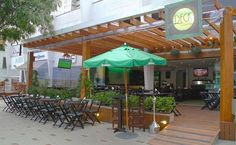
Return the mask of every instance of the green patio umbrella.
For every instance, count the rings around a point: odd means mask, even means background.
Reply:
[[[167,62],[165,58],[160,57],[143,51],[139,49],[134,48],[124,44],[124,45],[117,48],[111,50],[102,54],[89,59],[83,62],[83,67],[86,68],[106,67],[118,67],[127,69],[127,68],[144,66],[147,65],[166,65]],[[124,74],[125,82],[125,87],[126,107],[126,124],[128,127],[128,91],[127,82],[128,84],[127,76],[127,72],[126,70]]]

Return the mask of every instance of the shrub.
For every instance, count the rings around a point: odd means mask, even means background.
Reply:
[[[129,95],[128,97],[128,101],[129,107],[138,107],[139,105],[139,96]]]
[[[157,97],[156,104],[157,111],[164,113],[170,113],[170,112],[174,107],[175,105],[175,101],[173,97]]]
[[[96,93],[92,96],[90,98],[92,99],[101,101],[104,105],[109,106],[111,106],[112,101],[112,97],[119,95],[117,92],[109,91],[105,91],[107,92],[100,92]]]
[[[153,97],[147,97],[144,101],[144,106],[145,110],[150,111],[153,109]]]
[[[170,113],[170,112],[175,106],[175,101],[173,97],[157,97],[156,100],[156,111],[159,112],[166,113]],[[149,111],[153,110],[153,97],[147,97],[144,102],[144,104],[145,110]]]
[[[38,93],[39,95],[38,89],[39,88],[35,86],[31,86],[27,91],[28,94],[35,96],[37,96]]]

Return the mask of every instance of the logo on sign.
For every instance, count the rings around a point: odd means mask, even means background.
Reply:
[[[194,23],[194,15],[193,11],[189,8],[182,8],[178,10],[177,10],[173,17],[173,24],[176,29],[180,31],[184,31],[190,29]]]

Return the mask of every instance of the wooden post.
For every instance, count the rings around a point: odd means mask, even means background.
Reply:
[[[126,111],[126,118],[125,116],[126,120],[126,128],[128,129],[129,122],[128,113],[128,73],[126,68],[125,67],[124,77],[125,91],[125,98],[126,102],[125,103],[126,107],[125,105]]]
[[[80,76],[82,77],[81,80],[82,81],[81,84],[82,86],[81,87],[80,98],[84,99],[82,98],[86,97],[87,93],[86,95],[86,90],[85,81],[88,76],[88,70],[87,70],[84,68],[82,68],[81,71],[82,75]],[[82,61],[83,61],[90,58],[91,56],[91,49],[89,44],[91,43],[89,42],[83,42],[82,45]]]
[[[235,131],[233,122],[232,107],[232,101],[234,94],[234,60],[233,39],[233,33],[232,28],[233,30],[232,16],[228,9],[225,9],[224,14],[223,20],[220,25],[220,73],[221,77],[220,84],[220,89],[221,93],[220,98],[220,137],[221,139],[230,140],[235,140]]]
[[[27,73],[28,71],[27,76],[27,83],[26,86],[27,84],[27,89],[32,86],[32,82],[33,72],[33,63],[35,59],[34,56],[34,52],[29,52],[28,54],[27,69]]]

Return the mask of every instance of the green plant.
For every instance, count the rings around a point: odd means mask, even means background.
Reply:
[[[33,86],[32,86],[28,88],[27,93],[31,95],[36,96],[38,93],[39,95],[38,88],[39,87]]]
[[[129,95],[128,97],[128,101],[129,107],[138,107],[139,105],[139,96]]]
[[[93,91],[91,91],[93,87],[93,82],[87,77],[83,77],[82,74],[81,72],[78,80],[78,83],[76,89],[77,87],[77,94],[81,95],[80,94],[81,90],[83,83],[82,85],[82,81],[83,79],[85,83],[84,83],[86,90],[86,96],[89,97],[93,94],[90,93]]]
[[[171,109],[172,111],[175,105],[175,101],[173,97],[157,97],[156,104],[157,111],[165,113],[170,113]]]
[[[201,49],[198,47],[194,47],[191,49],[192,55],[197,56],[201,53]]]
[[[104,105],[109,106],[111,106],[112,101],[112,97],[119,95],[117,92],[109,91],[105,91],[107,92],[100,92],[96,93],[92,96],[89,98],[93,98],[92,99],[101,101]]]
[[[38,73],[36,70],[33,70],[32,82],[32,86],[39,86]]]
[[[144,101],[144,106],[145,110],[150,111],[153,109],[153,97],[147,97]]]
[[[172,50],[170,51],[172,52],[170,52],[172,56],[176,56],[175,57],[179,56],[180,52],[178,51],[180,50],[174,49]]]
[[[156,111],[159,112],[166,113],[170,113],[170,112],[175,106],[175,101],[173,97],[156,97],[156,105],[155,103]],[[153,109],[153,97],[147,97],[144,102],[144,106],[145,110],[150,111],[154,110]]]

